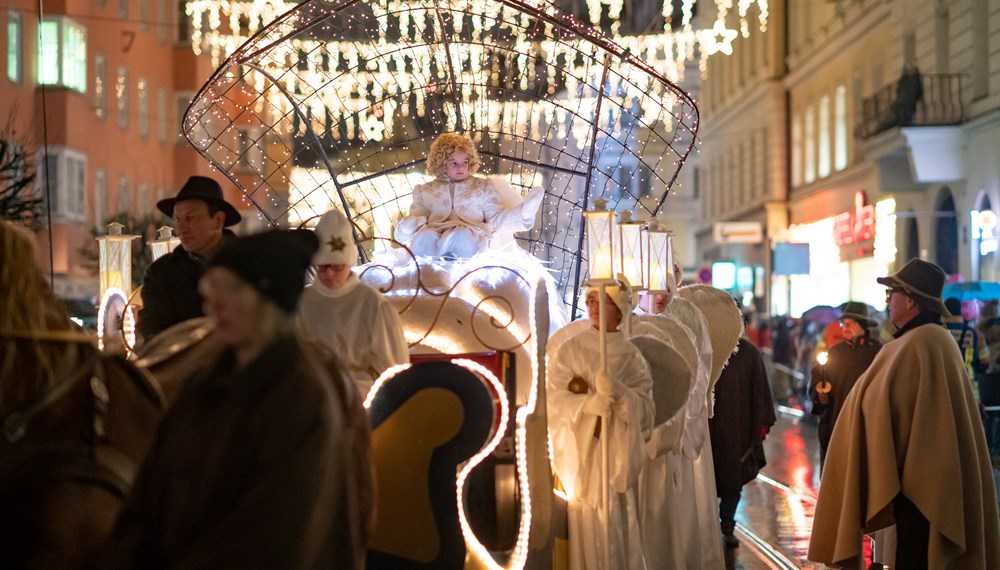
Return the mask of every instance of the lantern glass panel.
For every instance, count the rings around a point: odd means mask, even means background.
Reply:
[[[642,223],[623,223],[618,225],[618,242],[616,246],[616,262],[615,271],[624,274],[634,289],[645,289],[645,283],[642,241]]]
[[[588,269],[590,279],[613,279],[613,269],[614,265],[613,246],[614,219],[613,213],[609,211],[598,210],[585,212],[585,218],[587,226]]]

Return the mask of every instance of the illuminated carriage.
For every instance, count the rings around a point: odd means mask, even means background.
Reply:
[[[373,558],[386,566],[441,567],[446,556],[466,558],[485,567],[523,567],[552,555],[551,478],[547,457],[543,382],[545,342],[549,333],[577,313],[580,289],[587,277],[582,213],[598,195],[609,199],[612,209],[633,211],[640,221],[658,212],[693,145],[698,120],[696,107],[687,95],[646,63],[654,55],[625,49],[543,1],[383,1],[306,1],[279,17],[231,54],[192,102],[182,124],[187,140],[243,191],[244,199],[258,208],[258,225],[299,227],[331,208],[342,209],[357,226],[362,279],[383,291],[400,312],[414,359],[453,360],[454,355],[474,353],[499,365],[476,367],[463,360],[450,369],[457,375],[470,374],[488,397],[469,419],[481,414],[495,419],[477,442],[452,458],[458,480],[449,480],[460,520],[433,519],[439,534],[403,532],[422,527],[403,515],[381,518],[372,546]],[[468,260],[412,259],[391,241],[393,226],[408,209],[413,186],[424,181],[423,166],[431,141],[446,131],[462,131],[472,137],[483,160],[482,173],[504,179],[518,193],[540,185],[546,193],[533,230],[495,241],[488,250]],[[422,392],[404,388],[433,380],[434,374],[418,374],[437,364],[388,373],[369,396],[377,464],[381,446],[400,445],[389,433],[408,434],[397,419]],[[467,504],[484,491],[493,507],[488,521]],[[379,493],[402,498],[423,495],[396,481]],[[451,524],[465,535],[459,552],[447,541],[443,526]],[[644,176],[643,195],[629,179]],[[380,467],[380,481],[390,480]]]

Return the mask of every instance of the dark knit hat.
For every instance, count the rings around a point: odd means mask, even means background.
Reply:
[[[238,239],[228,243],[208,261],[207,267],[223,267],[231,270],[260,293],[288,313],[293,313],[305,284],[306,272],[310,265],[312,257],[318,248],[318,241],[314,233],[308,230],[275,230]]]

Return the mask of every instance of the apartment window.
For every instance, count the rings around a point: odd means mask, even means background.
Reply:
[[[818,148],[817,173],[819,178],[824,178],[830,175],[831,169],[831,160],[830,129],[831,125],[830,116],[830,99],[829,95],[825,95],[819,100],[818,119]]]
[[[177,43],[184,44],[190,43],[191,39],[191,26],[190,17],[186,14],[187,6],[186,8],[187,0],[177,0],[177,24],[176,28],[177,34],[176,39]]]
[[[183,92],[175,94],[176,124],[176,133],[184,134],[184,117],[188,107],[194,96],[194,92]],[[200,123],[193,126],[194,131],[191,135],[195,137],[195,140],[202,135],[208,135]],[[186,144],[186,139],[182,136],[177,137],[177,144],[182,146]]]
[[[23,37],[23,25],[21,13],[13,10],[8,10],[7,29],[7,75],[10,80],[16,82],[20,82],[22,77],[23,57],[22,45]]]
[[[63,16],[48,16],[41,22],[39,30],[38,57],[38,80],[39,84],[66,87],[82,93],[86,93],[86,29],[71,19]]]
[[[150,213],[149,202],[149,186],[146,184],[140,184],[138,188],[138,217],[144,217]]]
[[[119,17],[122,19],[127,19],[129,15],[129,9],[128,0],[119,0]]]
[[[63,147],[50,147],[40,164],[45,165],[38,174],[41,188],[46,189],[50,199],[49,212],[53,219],[58,222],[76,221],[81,222],[86,221],[86,154]]]
[[[103,233],[108,219],[107,204],[107,175],[105,170],[98,170],[95,172],[94,185],[94,201],[93,210],[94,226],[97,231]]]
[[[97,117],[102,120],[107,117],[107,67],[106,58],[100,54],[96,54],[94,64],[94,97],[95,113]]]
[[[804,117],[804,140],[803,181],[807,184],[812,183],[816,178],[816,167],[815,160],[816,156],[815,147],[816,140],[815,135],[815,108],[811,103],[806,109]]]
[[[244,169],[257,172],[262,173],[264,166],[264,154],[259,140],[261,136],[261,129],[252,127],[242,127],[238,129],[239,143],[239,149],[238,164]]]
[[[167,108],[167,96],[165,88],[161,87],[157,89],[157,111],[158,133],[159,141],[164,144],[167,142],[168,131]]]
[[[157,38],[161,43],[165,43],[168,39],[169,24],[168,19],[168,0],[156,0],[156,10],[157,14],[156,19]]]
[[[119,179],[119,185],[117,199],[117,214],[130,214],[130,184],[128,178],[122,175]]]
[[[138,129],[140,137],[146,138],[149,134],[149,87],[148,82],[145,78],[139,77],[137,81],[137,96],[138,118]]]
[[[847,114],[846,85],[840,85],[836,88],[834,102],[834,171],[841,171],[847,167],[848,159]]]
[[[138,11],[139,25],[141,30],[147,30],[149,25],[150,17],[149,4],[149,0],[138,0]]]
[[[791,181],[793,188],[802,184],[802,117],[796,114],[792,119],[791,134],[791,162]]]
[[[123,67],[119,67],[117,73],[115,86],[117,106],[118,123],[121,128],[127,129],[128,125],[128,73],[127,69]]]

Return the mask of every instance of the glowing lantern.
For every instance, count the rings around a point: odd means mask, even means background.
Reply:
[[[96,238],[99,243],[99,266],[100,296],[103,297],[108,288],[116,288],[122,290],[128,296],[131,292],[131,242],[140,236],[122,234],[123,224],[113,222],[107,226],[109,234]]]
[[[644,263],[642,243],[642,233],[643,223],[632,219],[630,210],[620,212],[617,227],[617,241],[614,245],[616,259],[615,272],[624,274],[634,289],[639,290],[645,289]]]
[[[607,200],[598,197],[594,202],[593,209],[583,213],[585,218],[588,249],[588,272],[590,281],[613,280],[614,257],[613,240],[615,225],[614,213],[606,209]]]
[[[150,248],[153,262],[164,255],[172,251],[179,245],[180,241],[177,237],[173,236],[173,228],[169,226],[164,226],[157,229],[158,235],[156,240],[148,242]]]
[[[672,234],[654,218],[650,218],[647,222],[644,239],[642,241],[642,257],[644,261],[644,281],[645,287],[650,294],[674,292],[675,286],[675,280],[673,264],[672,241]]]

